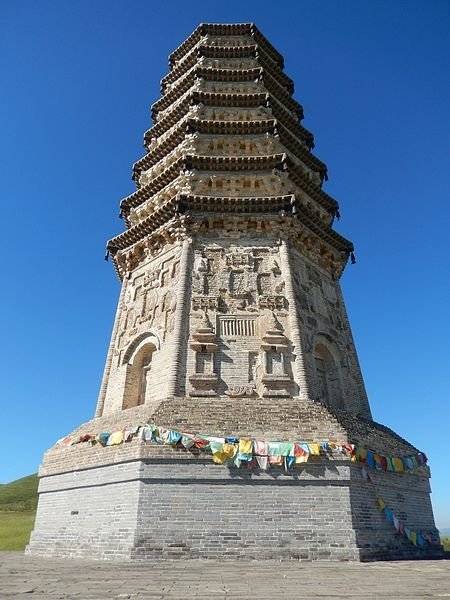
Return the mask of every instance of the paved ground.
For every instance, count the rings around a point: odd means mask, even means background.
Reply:
[[[450,598],[450,560],[365,563],[351,563],[247,562],[172,561],[130,564],[105,562],[49,560],[26,557],[20,552],[0,552],[0,600],[15,598],[99,600],[112,599],[173,599],[186,600],[195,598],[279,600],[284,599],[372,599],[418,600],[432,598]]]

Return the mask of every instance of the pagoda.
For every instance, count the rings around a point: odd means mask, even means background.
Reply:
[[[293,97],[294,83],[284,72],[284,59],[252,23],[236,24],[202,24],[169,56],[169,73],[161,80],[161,97],[152,106],[153,125],[144,135],[145,155],[132,167],[136,191],[121,201],[120,212],[126,229],[108,242],[107,251],[122,285],[95,416],[46,452],[41,469],[37,519],[27,552],[34,555],[118,559],[187,558],[314,559],[364,560],[437,555],[440,549],[430,501],[429,470],[424,455],[389,429],[373,421],[339,282],[348,260],[354,261],[352,244],[333,229],[340,205],[322,189],[328,168],[313,153],[313,134],[302,126],[303,108]]]

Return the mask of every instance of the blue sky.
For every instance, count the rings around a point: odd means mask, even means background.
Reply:
[[[328,165],[330,179],[324,189],[340,201],[342,217],[337,229],[355,242],[357,263],[343,274],[343,288],[374,416],[428,454],[432,471],[433,500],[438,526],[450,528],[449,419],[448,241],[449,209],[448,155],[450,89],[448,75],[450,4],[445,0],[349,1],[228,2],[67,1],[3,2],[0,8],[0,72],[4,87],[0,99],[0,171],[2,190],[2,343],[0,347],[2,418],[0,483],[35,472],[46,447],[93,415],[119,290],[112,266],[102,260],[106,240],[123,230],[117,211],[120,199],[132,192],[131,164],[143,154],[142,134],[150,125],[150,106],[159,96],[159,80],[167,71],[167,56],[201,22],[253,21],[286,58],[286,72],[296,81],[296,97],[305,107],[304,125],[315,133],[317,155]]]

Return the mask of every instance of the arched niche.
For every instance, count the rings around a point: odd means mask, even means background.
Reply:
[[[316,395],[318,400],[331,407],[340,408],[344,408],[343,388],[340,370],[340,365],[339,354],[335,345],[325,336],[319,336],[316,340],[313,348],[316,382]]]
[[[124,392],[122,405],[122,409],[126,409],[145,404],[147,393],[152,376],[152,363],[154,355],[161,347],[161,342],[159,336],[154,332],[150,332],[139,335],[129,346],[124,355],[123,364],[126,370]]]

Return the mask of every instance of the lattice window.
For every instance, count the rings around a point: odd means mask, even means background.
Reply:
[[[229,336],[231,337],[236,336],[247,337],[256,336],[256,318],[238,317],[224,317],[219,319],[219,328],[221,336]]]

